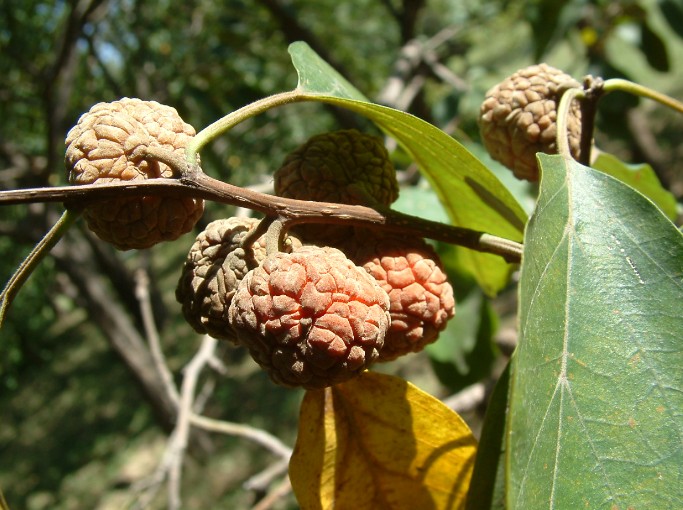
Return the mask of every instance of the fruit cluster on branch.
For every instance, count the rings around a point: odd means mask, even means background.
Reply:
[[[279,228],[264,229],[258,219],[228,218],[212,222],[197,237],[185,261],[175,294],[185,317],[194,330],[245,347],[276,383],[316,389],[348,380],[377,361],[388,361],[421,349],[436,339],[456,310],[453,292],[437,253],[421,238],[345,224],[297,224],[284,236]],[[195,132],[172,108],[153,102],[125,98],[111,103],[99,103],[83,116],[67,136],[66,164],[71,184],[131,181],[174,176],[173,161],[182,157]],[[274,175],[274,194],[285,199],[387,208],[399,197],[396,172],[381,139],[352,129],[317,135],[289,154]],[[520,70],[489,91],[481,108],[480,123],[483,141],[493,157],[511,168],[518,178],[538,180],[537,152],[556,152],[557,102],[566,88],[580,85],[560,71],[544,64]],[[114,198],[88,204],[83,211],[91,231],[120,249],[145,248],[190,231],[204,211],[201,199],[162,195]],[[569,147],[574,155],[580,150],[580,108],[572,104],[568,126]],[[168,157],[149,157],[162,149]]]
[[[246,235],[256,229],[256,219],[232,218],[211,223],[198,237],[188,255],[176,293],[186,318],[196,330],[246,346],[254,359],[280,385],[317,388],[336,384],[357,375],[376,361],[387,361],[420,349],[436,339],[456,310],[453,292],[436,253],[424,240],[384,234],[376,230],[338,225],[297,225],[276,250],[266,250],[268,236],[277,235],[270,231],[255,240]],[[275,174],[275,194],[287,198],[371,206],[376,204],[389,205],[399,196],[396,172],[380,139],[351,129],[316,135],[290,154]]]

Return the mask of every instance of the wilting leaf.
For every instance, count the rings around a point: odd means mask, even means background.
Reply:
[[[507,439],[507,507],[511,509],[542,508],[683,508],[683,290],[683,235],[650,201],[618,180],[558,156],[540,156],[543,173],[538,206],[527,228],[520,286],[520,341],[513,359]]]
[[[298,42],[290,45],[289,51],[299,76],[299,90],[307,95],[308,99],[336,105],[366,116],[401,144],[403,148],[418,165],[446,210],[452,224],[496,235],[517,241],[521,240],[527,215],[511,194],[500,182],[491,171],[458,142],[436,127],[412,115],[387,107],[371,103],[304,43]],[[467,266],[487,294],[493,295],[507,283],[510,267],[501,257],[464,249]]]
[[[293,488],[302,509],[406,510],[425,509],[457,509],[463,507],[474,461],[476,442],[470,430],[460,417],[441,402],[400,378],[369,372],[352,380],[324,390],[308,391],[302,403],[298,438],[290,464],[290,476]]]

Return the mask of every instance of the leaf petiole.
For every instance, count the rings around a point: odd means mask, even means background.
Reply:
[[[286,104],[305,101],[309,99],[305,93],[298,89],[269,96],[256,101],[234,111],[209,125],[196,134],[186,148],[186,157],[188,162],[192,163],[196,162],[196,155],[203,147],[241,122],[264,112],[275,107],[281,106]]]
[[[620,91],[647,98],[653,100],[678,112],[683,114],[683,103],[664,94],[639,84],[624,79],[616,78],[605,80],[603,87],[605,92]]]

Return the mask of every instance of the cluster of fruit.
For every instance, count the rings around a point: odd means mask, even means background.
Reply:
[[[196,331],[245,346],[276,383],[307,388],[325,387],[351,378],[375,362],[392,360],[402,355],[420,350],[435,340],[455,311],[453,291],[435,251],[422,238],[407,238],[375,229],[315,223],[294,227],[277,250],[269,254],[264,236],[253,239],[259,220],[247,218],[229,218],[212,222],[198,235],[188,255],[175,293],[185,317]],[[195,132],[173,108],[151,101],[125,98],[115,102],[96,104],[67,135],[66,163],[71,184],[130,181],[173,176],[173,170],[164,163],[145,156],[141,148],[160,148],[182,156]],[[388,207],[398,198],[397,174],[380,139],[353,129],[317,135],[289,155],[274,175],[275,195],[299,200]],[[488,92],[479,119],[483,142],[493,157],[512,169],[519,178],[538,180],[536,152],[556,152],[556,106],[564,89],[581,85],[562,72],[543,64],[518,71]],[[143,249],[189,232],[203,213],[203,201],[194,198],[157,195],[108,199],[88,205],[83,212],[91,231],[120,249]],[[569,121],[569,146],[575,156],[579,153],[580,109],[573,104]]]
[[[334,225],[308,224],[296,227],[286,236],[283,250],[266,254],[265,235],[255,240],[246,238],[257,227],[258,219],[229,218],[212,222],[197,238],[187,258],[176,293],[188,321],[196,330],[246,346],[255,360],[280,384],[310,388],[324,387],[349,379],[377,361],[386,361],[421,349],[436,338],[454,312],[455,304],[452,290],[435,251],[422,239],[408,239],[374,230]],[[396,172],[380,139],[357,131],[345,130],[315,136],[288,156],[275,174],[275,194],[293,199],[361,205],[375,203],[390,205],[398,196]]]

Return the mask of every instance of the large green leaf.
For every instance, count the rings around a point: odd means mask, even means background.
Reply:
[[[538,206],[527,228],[520,286],[520,342],[514,357],[507,439],[507,500],[509,509],[544,508],[683,508],[683,235],[650,201],[618,180],[558,156],[540,156],[543,173]]]
[[[419,166],[447,211],[452,224],[520,241],[527,217],[525,212],[512,195],[486,167],[459,143],[438,128],[416,117],[401,111],[371,103],[304,43],[298,42],[290,45],[289,51],[299,76],[299,90],[311,100],[324,102],[345,108],[367,117],[377,124],[384,132],[396,139]],[[500,257],[467,250],[466,264],[487,294],[494,294],[506,284],[510,268]]]

